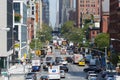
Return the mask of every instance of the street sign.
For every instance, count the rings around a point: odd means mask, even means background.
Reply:
[[[14,48],[19,48],[20,47],[20,43],[15,43]]]
[[[28,54],[24,53],[24,59],[26,59],[27,55]]]
[[[41,55],[41,51],[40,50],[36,50],[35,54],[36,52],[36,55],[39,55],[37,56]]]

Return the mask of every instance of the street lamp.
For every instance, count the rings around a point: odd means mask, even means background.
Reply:
[[[111,38],[111,41],[120,41],[119,39]]]
[[[0,28],[1,31],[10,31],[10,28]]]

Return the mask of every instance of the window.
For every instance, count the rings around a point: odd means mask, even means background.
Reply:
[[[21,14],[20,13],[20,3],[14,3],[14,7],[15,13]]]
[[[32,10],[34,10],[34,6],[32,6]]]
[[[34,11],[32,11],[32,15],[34,15]]]

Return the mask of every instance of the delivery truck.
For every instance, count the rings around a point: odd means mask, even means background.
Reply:
[[[41,63],[41,62],[40,58],[35,58],[37,59],[32,59],[32,72],[35,72],[40,71]]]
[[[50,65],[48,68],[48,74],[49,80],[60,80],[60,66],[54,66]]]
[[[73,62],[76,64],[78,64],[80,60],[84,59],[83,58],[83,55],[81,54],[74,54],[73,57]]]

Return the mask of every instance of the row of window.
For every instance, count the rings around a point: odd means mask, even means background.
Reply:
[[[92,1],[88,0],[84,1],[86,0],[80,0],[80,3],[85,3],[83,2],[90,3],[95,3],[97,1],[95,0],[90,0]]]
[[[95,4],[89,4],[83,5],[85,4],[80,4],[80,7],[95,7]]]

